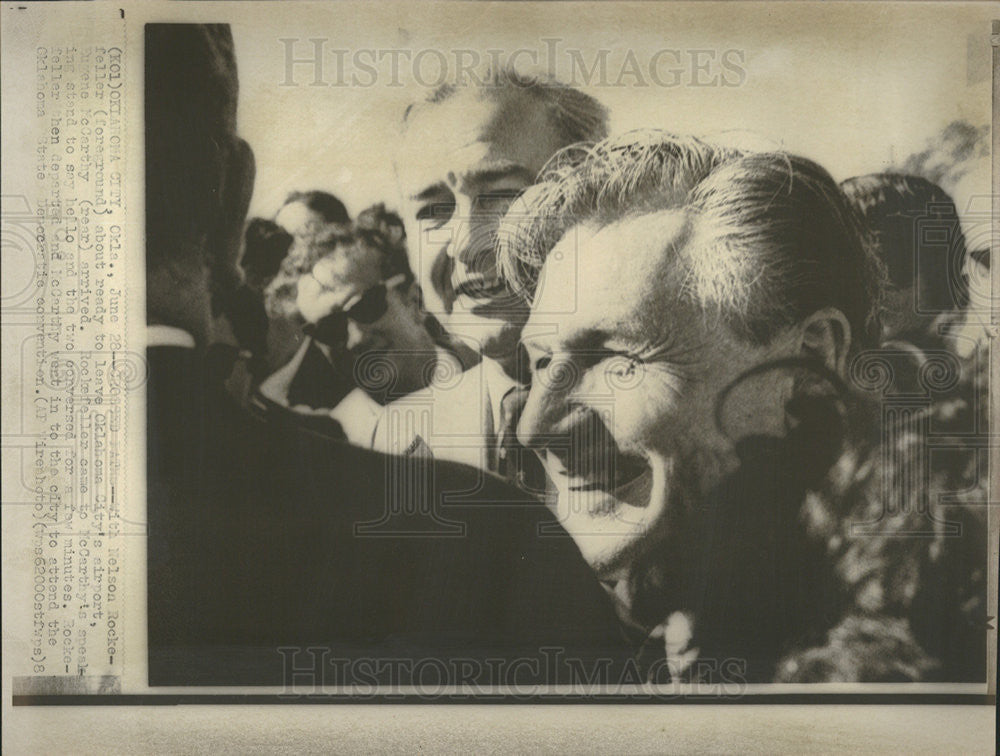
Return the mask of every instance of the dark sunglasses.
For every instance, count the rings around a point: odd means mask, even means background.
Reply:
[[[387,295],[388,289],[405,281],[405,274],[398,274],[366,290],[354,304],[347,309],[329,314],[315,324],[307,324],[304,328],[305,333],[325,343],[335,343],[345,337],[347,320],[366,325],[376,322],[386,314],[388,308]]]

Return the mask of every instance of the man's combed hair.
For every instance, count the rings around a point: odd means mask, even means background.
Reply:
[[[471,77],[458,82],[446,83],[436,88],[422,101],[408,105],[403,117],[404,129],[414,113],[424,107],[445,102],[462,93],[475,93],[482,96],[497,97],[503,94],[519,93],[531,99],[546,111],[551,122],[565,145],[581,142],[595,142],[607,136],[608,109],[591,96],[547,75],[523,73],[508,66],[488,70],[482,79]]]
[[[715,311],[741,336],[759,344],[769,342],[781,328],[795,323],[824,306],[842,310],[852,328],[854,348],[876,343],[882,274],[880,264],[866,246],[861,229],[837,185],[824,169],[810,160],[783,152],[746,152],[656,130],[644,130],[610,138],[588,148],[567,149],[553,158],[536,184],[510,209],[499,232],[499,264],[502,274],[516,288],[529,295],[534,290],[547,254],[570,229],[580,224],[608,225],[616,221],[664,210],[683,211],[688,225],[682,242],[673,252],[685,268],[687,283],[683,292],[707,311]]]
[[[292,191],[286,198],[282,207],[298,202],[303,204],[310,210],[317,213],[328,223],[346,225],[350,223],[350,218],[345,206],[335,195],[319,190],[310,190],[308,191]]]
[[[968,284],[963,271],[966,255],[966,246],[954,199],[938,185],[920,176],[890,173],[880,173],[851,178],[840,185],[872,236],[875,247],[887,268],[890,284],[901,289],[918,286],[920,305],[935,311],[958,309],[968,304]]]

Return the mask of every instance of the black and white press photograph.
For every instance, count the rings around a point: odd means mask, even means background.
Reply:
[[[738,688],[748,683],[985,682],[986,667],[986,479],[987,367],[981,298],[989,267],[989,233],[973,226],[969,240],[952,190],[989,163],[989,125],[952,116],[921,151],[895,155],[916,124],[892,123],[885,108],[863,123],[824,124],[827,134],[855,128],[876,160],[846,155],[825,167],[789,134],[763,135],[729,120],[669,115],[675,89],[703,86],[713,101],[744,99],[757,65],[744,49],[643,51],[573,50],[554,37],[494,54],[429,48],[391,60],[374,50],[337,51],[329,39],[282,38],[271,56],[284,66],[265,99],[284,98],[286,121],[268,120],[273,139],[254,145],[238,116],[276,107],[242,83],[238,26],[152,23],[145,26],[146,261],[149,381],[149,638],[151,684],[471,685],[566,684],[579,687],[682,682]],[[390,62],[411,101],[386,123],[371,123],[393,93]],[[637,128],[614,128],[602,85],[624,101]],[[361,129],[387,134],[382,153],[366,149],[351,138]],[[357,109],[338,101],[345,84]]]
[[[864,721],[864,705],[914,705],[912,739],[941,728],[958,704],[996,705],[997,449],[990,392],[997,318],[990,262],[996,247],[997,6],[973,3],[255,2],[116,6],[103,21],[121,49],[67,27],[58,45],[21,46],[36,71],[25,92],[38,141],[24,144],[25,189],[5,181],[4,200],[16,194],[35,272],[5,288],[5,348],[26,367],[6,383],[26,408],[4,432],[23,483],[12,485],[24,554],[24,664],[13,673],[14,704],[32,706],[109,694],[123,704],[568,704],[578,723],[622,705],[630,717],[716,706],[754,723],[754,704],[826,705]],[[620,740],[627,752],[725,752],[748,747],[691,729],[656,747]],[[862,752],[905,749],[906,736],[841,721],[838,748]],[[805,719],[777,739],[749,723],[750,752],[810,750]],[[967,731],[950,744],[957,752],[992,751]],[[562,748],[600,753],[580,729]],[[496,747],[533,749],[529,736]]]

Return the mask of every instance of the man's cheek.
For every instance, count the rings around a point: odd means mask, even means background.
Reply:
[[[739,467],[739,459],[732,444],[706,444],[702,439],[692,438],[686,440],[685,449],[678,454],[677,475],[684,478],[684,488],[693,494],[692,502],[703,503],[703,498],[711,492],[726,477],[736,472]]]
[[[729,459],[737,459],[732,444],[709,439],[703,429],[686,424],[683,417],[675,417],[662,422],[644,426],[639,441],[652,467],[662,469],[668,483],[679,477],[685,479],[685,486],[696,485],[696,480],[712,476],[714,470],[724,470],[730,467]]]
[[[669,448],[671,435],[682,431],[682,421],[670,403],[655,391],[651,391],[641,386],[633,389],[615,390],[606,410],[606,421],[618,445],[625,451],[629,451],[631,447],[665,450]]]

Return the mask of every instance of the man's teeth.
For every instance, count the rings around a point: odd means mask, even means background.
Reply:
[[[489,282],[484,279],[466,279],[466,280],[454,283],[454,289],[457,294],[475,298],[490,295],[494,295],[505,290],[502,283],[498,281]]]
[[[617,475],[614,480],[609,483],[606,478],[600,478],[594,479],[581,476],[574,476],[564,472],[560,473],[567,481],[568,488],[578,491],[601,490],[612,492],[630,484],[642,476],[645,471],[644,469],[637,469],[628,473]]]

